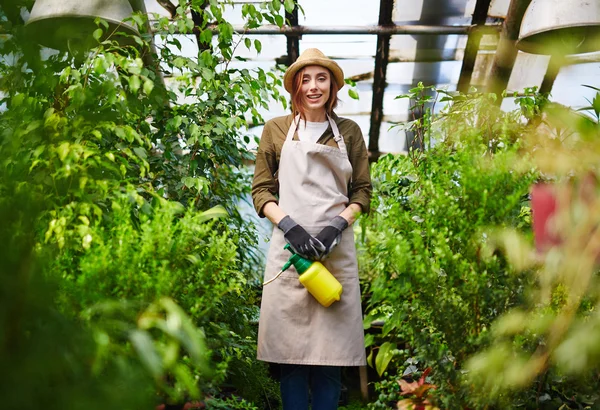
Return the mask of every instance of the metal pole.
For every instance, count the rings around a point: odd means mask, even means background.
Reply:
[[[520,28],[523,17],[527,8],[532,0],[511,0],[508,12],[505,20],[503,24],[497,50],[492,64],[491,73],[489,78],[488,91],[497,94],[496,105],[502,104],[502,93],[506,89],[518,52],[518,50],[515,45],[518,38]]]
[[[287,34],[287,48],[288,66],[295,62],[299,55],[299,42],[300,38],[299,36],[291,35]],[[290,27],[297,27],[299,19],[298,12],[298,6],[296,5],[291,13],[286,13],[286,19],[289,21]]]
[[[391,35],[387,34],[379,34],[377,38],[377,48],[375,58],[375,62],[372,99],[368,148],[370,161],[376,161],[380,155],[379,148],[379,141],[380,131],[383,114],[383,100],[386,83],[386,75],[390,48],[389,46]],[[380,0],[379,27],[394,28],[392,19],[392,15],[394,4],[394,0]]]
[[[470,31],[465,49],[460,76],[457,86],[457,90],[463,93],[468,93],[472,75],[476,60],[477,55],[480,45],[482,34],[478,29],[478,27],[484,25],[486,21],[491,0],[477,0],[472,19],[472,23],[475,27]]]
[[[471,25],[444,26],[413,25],[383,26],[379,25],[375,26],[329,26],[325,27],[321,26],[284,26],[281,28],[275,25],[266,25],[258,28],[249,29],[242,26],[234,26],[234,32],[238,34],[257,35],[274,35],[279,34],[293,36],[314,35],[363,35],[367,34],[380,35],[437,35],[468,34],[472,27]],[[480,28],[483,32],[496,33],[501,29],[501,25],[494,24],[492,25],[485,25]],[[208,26],[215,34],[219,31],[217,26],[212,25]],[[177,30],[174,34],[180,34]]]

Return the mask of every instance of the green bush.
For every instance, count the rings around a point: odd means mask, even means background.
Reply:
[[[74,56],[65,52],[44,55],[24,30],[20,7],[31,8],[32,1],[19,1],[0,5],[0,21],[9,34],[0,39],[0,192],[0,200],[12,196],[15,186],[29,193],[40,206],[30,227],[31,247],[50,264],[39,271],[58,289],[47,308],[66,318],[90,337],[94,359],[73,358],[83,368],[101,375],[99,388],[110,388],[112,364],[135,363],[142,376],[158,385],[160,391],[174,401],[204,393],[217,396],[224,381],[235,380],[258,402],[273,395],[265,370],[255,359],[255,326],[258,307],[257,289],[245,282],[256,277],[255,235],[252,224],[242,219],[236,204],[251,187],[243,163],[252,157],[245,147],[249,140],[248,126],[262,121],[258,110],[271,99],[286,101],[279,93],[280,80],[271,72],[228,67],[239,42],[260,52],[261,42],[235,38],[231,24],[223,18],[226,2],[195,2],[178,8],[172,19],[159,18],[156,26],[157,56],[169,78],[167,88],[150,62],[144,16],[131,17],[143,36],[134,38],[136,47],[119,45],[109,37],[87,53]],[[243,5],[244,18],[252,28],[264,20],[281,25],[281,3],[270,2],[261,6]],[[177,31],[191,33],[200,32],[200,52],[193,58],[182,57]],[[203,221],[207,214],[199,212],[220,205],[229,216],[217,223]],[[202,345],[204,338],[215,368],[208,372]],[[190,7],[201,18],[198,26],[189,18]],[[41,360],[35,369],[42,373],[49,370]],[[218,26],[215,44],[209,23]],[[106,29],[106,23],[98,19],[98,33]],[[262,376],[248,377],[249,368]],[[295,3],[285,1],[288,11]]]
[[[460,384],[465,360],[480,348],[487,338],[490,325],[497,316],[524,300],[524,289],[532,280],[525,275],[515,274],[500,253],[484,259],[486,243],[497,228],[512,227],[525,231],[530,227],[528,189],[537,176],[534,172],[516,173],[508,166],[519,151],[523,129],[519,112],[503,113],[492,104],[489,95],[466,96],[445,97],[452,103],[440,114],[433,117],[430,113],[410,124],[426,150],[412,150],[408,156],[384,156],[372,168],[374,187],[372,215],[362,221],[365,238],[360,254],[364,301],[367,308],[366,327],[375,320],[384,320],[380,334],[372,333],[367,336],[367,345],[371,352],[369,360],[381,375],[387,369],[388,377],[398,379],[404,374],[412,375],[430,366],[433,370],[429,379],[438,387],[435,393],[442,408],[461,408],[469,404],[470,392]],[[423,108],[431,105],[437,99],[426,97],[427,88],[421,86],[411,91],[411,97]],[[385,405],[381,401],[372,404],[373,409]]]
[[[600,317],[598,308],[600,301],[600,277],[598,273],[598,227],[600,223],[598,179],[598,163],[600,124],[600,89],[592,87],[597,93],[584,114],[556,104],[546,104],[523,146],[521,157],[511,165],[515,173],[521,172],[524,157],[544,174],[544,189],[552,190],[557,200],[556,210],[547,223],[550,232],[555,232],[556,242],[545,249],[535,249],[527,238],[511,230],[500,231],[491,242],[491,250],[504,253],[514,271],[530,272],[536,280],[527,290],[529,296],[527,302],[506,312],[492,325],[490,346],[474,355],[466,365],[468,383],[472,384],[480,394],[503,404],[510,403],[509,398],[521,392],[522,400],[511,402],[531,408],[596,408],[600,405],[598,365],[600,361]]]

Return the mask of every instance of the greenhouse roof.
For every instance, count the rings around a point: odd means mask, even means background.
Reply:
[[[348,78],[355,80],[359,99],[351,99],[346,92],[340,93],[341,104],[337,108],[338,114],[355,120],[360,126],[371,150],[375,145],[380,153],[406,151],[405,133],[399,127],[389,128],[395,123],[408,120],[410,100],[396,98],[421,82],[451,91],[459,89],[464,92],[469,89],[469,73],[471,68],[470,86],[485,91],[490,79],[501,27],[509,9],[510,0],[298,0],[302,10],[298,15],[297,30],[303,30],[302,36],[286,36],[276,30],[264,28],[259,34],[243,34],[252,39],[257,38],[263,43],[260,55],[241,46],[236,49],[237,54],[250,60],[234,63],[248,68],[259,67],[270,69],[279,63],[288,61],[288,48],[292,54],[315,46],[338,62]],[[577,109],[588,104],[586,100],[593,98],[594,91],[582,85],[600,86],[600,52],[573,57],[562,67],[556,76],[547,76],[545,85],[551,92],[551,100]],[[541,86],[548,71],[550,57],[519,52],[505,84],[509,94],[522,91],[527,87]],[[236,1],[228,7],[225,17],[235,27],[241,28],[243,24],[241,9],[244,3],[262,3],[254,0]],[[478,46],[470,53],[467,46],[474,31],[468,28],[483,24],[486,29]],[[144,0],[148,12],[169,17],[169,12],[155,0]],[[183,50],[186,55],[195,56],[198,52],[194,35],[188,35]],[[273,103],[269,111],[263,113],[266,120],[287,113],[279,103]],[[379,52],[389,37],[389,55]],[[512,96],[503,102],[503,108],[513,107]],[[384,76],[381,69],[382,63],[387,69]],[[253,129],[260,136],[261,126]]]

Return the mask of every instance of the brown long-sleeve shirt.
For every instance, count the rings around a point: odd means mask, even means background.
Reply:
[[[278,172],[281,150],[294,116],[290,115],[279,117],[270,120],[265,124],[256,156],[255,172],[252,187],[252,197],[255,208],[260,217],[264,217],[263,208],[267,202],[278,202],[279,183],[278,178]],[[363,212],[368,213],[370,208],[370,201],[372,188],[369,170],[368,154],[360,127],[353,121],[333,114],[332,118],[337,125],[346,145],[349,159],[352,166],[352,180],[349,185],[349,203],[355,203],[360,205]],[[330,124],[327,129],[316,143],[337,147]],[[294,136],[294,140],[298,139],[297,132]]]

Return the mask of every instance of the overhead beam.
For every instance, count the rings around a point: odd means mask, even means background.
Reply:
[[[552,90],[555,81],[559,73],[560,69],[563,64],[564,59],[560,57],[556,56],[551,56],[546,73],[545,74],[541,85],[539,89],[539,93],[544,95],[549,96]]]
[[[202,41],[201,37],[201,33],[200,29],[202,29],[206,23],[205,18],[205,14],[196,10],[192,9],[191,12],[191,16],[194,23],[194,27],[199,29],[195,29],[194,32],[199,50],[201,52],[210,49],[211,45],[209,41],[208,43]],[[203,10],[208,6],[209,2],[205,0],[200,4],[200,8]]]
[[[491,72],[489,78],[488,91],[497,95],[496,104],[499,105],[502,103],[502,93],[506,90],[518,52],[518,50],[515,45],[517,41],[522,20],[531,0],[511,0],[507,15],[502,27],[497,50],[492,63]]]
[[[295,35],[286,34],[287,40],[287,48],[288,66],[295,62],[299,55],[299,44],[300,36]],[[291,13],[286,12],[286,18],[289,22],[289,27],[297,27],[299,19],[298,14],[298,7],[296,3]]]
[[[469,33],[463,59],[459,80],[457,86],[457,90],[463,93],[467,93],[469,88],[482,36],[482,34],[479,27],[484,25],[487,19],[488,11],[492,0],[477,0],[474,12],[472,18],[473,29]]]
[[[367,34],[380,35],[459,35],[468,34],[472,27],[471,25],[457,25],[453,26],[443,25],[438,26],[422,25],[406,25],[384,26],[380,25],[362,26],[287,26],[279,27],[275,25],[267,25],[251,29],[240,26],[233,26],[234,32],[238,34],[255,35],[274,35],[279,34],[293,36],[312,35],[363,35]],[[502,26],[498,24],[491,24],[480,27],[479,29],[490,33],[498,33]],[[208,26],[216,35],[219,31],[218,27],[213,25]],[[177,30],[175,34],[181,34]]]
[[[389,58],[391,34],[386,33],[377,35],[377,48],[375,56],[375,64],[373,81],[372,104],[370,120],[369,140],[368,147],[370,161],[376,161],[379,157],[379,141],[380,131],[383,115],[383,100],[386,82],[386,75]],[[379,27],[386,28],[395,28],[392,19],[394,4],[394,0],[380,0]]]

